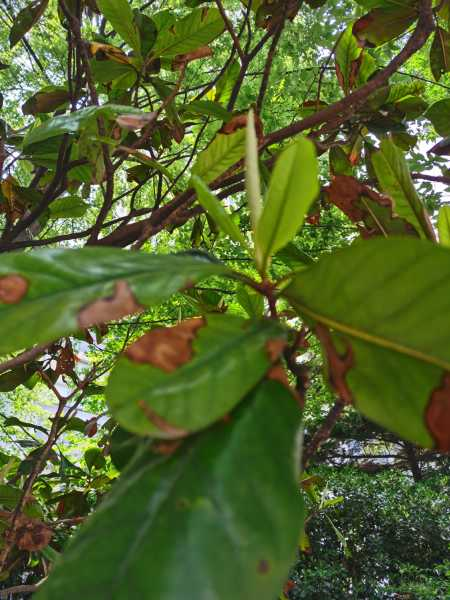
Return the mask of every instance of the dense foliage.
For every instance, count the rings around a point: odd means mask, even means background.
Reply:
[[[448,507],[450,432],[450,204],[450,0],[1,0],[0,5],[0,427],[0,597],[46,600],[175,600],[272,600],[374,598],[444,599],[450,596],[450,512]]]

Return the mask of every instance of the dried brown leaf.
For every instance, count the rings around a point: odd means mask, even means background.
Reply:
[[[208,46],[203,46],[191,52],[175,56],[172,62],[172,70],[180,70],[186,67],[186,65],[192,61],[206,57],[212,56],[212,49]]]

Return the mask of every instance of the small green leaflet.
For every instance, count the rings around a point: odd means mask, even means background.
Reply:
[[[303,224],[308,211],[319,192],[318,167],[315,149],[312,142],[303,137],[299,137],[296,141],[283,151],[277,161],[271,177],[268,191],[263,210],[256,232],[256,241],[257,251],[261,256],[263,267],[267,268],[271,256],[293,239]]]
[[[435,239],[433,228],[425,208],[415,189],[404,154],[390,139],[386,138],[381,141],[380,149],[371,155],[371,161],[381,188],[393,200],[395,213],[413,226],[422,238]]]
[[[197,175],[208,184],[215,180],[218,176],[222,174],[229,168],[244,157],[245,151],[245,129],[240,129],[230,134],[224,134],[218,133],[208,147],[200,153],[192,169],[192,175]]]
[[[198,177],[194,175],[191,179],[197,193],[197,197],[198,201],[217,224],[223,232],[227,234],[232,239],[241,245],[242,248],[248,248],[247,242],[236,223],[234,222],[232,218],[225,210],[220,200],[211,192],[206,184]]]

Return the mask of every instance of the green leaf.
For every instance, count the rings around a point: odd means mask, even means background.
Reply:
[[[130,6],[127,0],[96,0],[98,8],[110,23],[118,35],[126,42],[140,55],[141,47],[140,37],[134,21],[134,15]]]
[[[204,428],[227,414],[264,375],[272,363],[268,343],[273,340],[280,344],[285,334],[278,324],[270,320],[251,322],[236,316],[210,314],[203,318],[185,321],[174,327],[157,329],[149,332],[128,349],[124,357],[119,358],[111,374],[106,394],[106,398],[114,417],[122,427],[135,433],[164,438],[174,438]],[[167,353],[167,343],[172,345],[173,353]]]
[[[294,559],[303,520],[302,500],[298,488],[298,440],[299,410],[288,391],[278,383],[266,382],[259,387],[232,416],[230,422],[223,422],[181,446],[174,455],[152,458],[148,450],[125,471],[113,490],[67,547],[61,561],[55,565],[47,581],[36,595],[36,600],[78,600],[83,597],[107,600],[130,598],[142,600],[177,600],[182,598],[200,600],[273,600],[282,587]]]
[[[89,320],[113,320],[139,310],[139,306],[148,306],[159,303],[189,284],[205,277],[230,273],[227,268],[201,255],[151,255],[108,248],[97,247],[78,249],[52,249],[24,254],[10,253],[4,255],[0,263],[0,355],[18,350],[36,343],[48,342],[76,331],[81,327],[89,326]],[[32,327],[24,325],[33,323]]]
[[[440,244],[447,247],[450,247],[450,206],[442,206],[439,211],[438,219],[437,224]]]
[[[262,215],[256,233],[256,245],[262,256],[263,265],[267,265],[271,256],[293,239],[302,225],[310,207],[319,193],[318,166],[315,149],[313,143],[305,138],[300,137],[282,153],[277,161],[271,177],[269,188]]]
[[[49,0],[35,0],[31,2],[15,17],[14,22],[9,34],[10,48],[14,47],[39,20],[48,6]]]
[[[23,142],[23,149],[28,150],[33,145],[61,135],[78,133],[89,124],[96,121],[97,117],[102,117],[108,120],[114,120],[118,115],[125,114],[134,114],[141,115],[142,111],[131,106],[125,106],[112,104],[108,104],[103,106],[92,106],[82,109],[70,114],[56,116],[35,127],[28,132]]]
[[[93,447],[87,449],[84,454],[84,459],[90,472],[94,469],[102,469],[106,466],[106,461],[101,451],[98,447]]]
[[[89,205],[79,197],[71,195],[60,198],[51,203],[49,210],[51,219],[68,218],[76,218],[84,216],[84,215],[89,207]]]
[[[450,137],[450,98],[445,98],[432,104],[427,111],[425,115],[431,122],[437,133],[443,137]]]
[[[353,33],[359,40],[363,41],[369,46],[378,46],[396,38],[402,34],[417,20],[418,12],[416,6],[407,6],[399,7],[397,2],[396,6],[385,8],[376,8],[356,21],[353,27]]]
[[[225,210],[220,200],[211,192],[206,184],[198,177],[194,175],[192,178],[192,182],[197,193],[197,197],[198,201],[206,211],[218,225],[222,231],[244,248],[248,247],[247,242],[236,223],[232,219],[232,218]]]
[[[264,298],[261,294],[245,285],[241,285],[238,289],[236,297],[238,302],[250,318],[261,318],[264,313]]]
[[[20,385],[25,385],[28,381],[38,369],[41,365],[38,363],[30,363],[16,368],[5,373],[0,376],[0,392],[8,392],[13,390]]]
[[[3,426],[6,427],[12,427],[10,426],[25,428],[31,428],[41,432],[48,435],[48,430],[41,426],[40,425],[23,421],[18,418],[14,416],[11,416],[4,419]]]
[[[156,56],[173,56],[190,52],[210,43],[224,31],[225,25],[218,9],[214,8],[200,8],[193,11],[185,17],[173,23],[168,22],[167,25],[160,30],[155,44],[152,50],[152,54]]]
[[[434,232],[425,208],[416,191],[403,152],[389,139],[385,138],[381,143],[380,149],[371,155],[372,164],[381,188],[392,200],[394,213],[407,221],[412,225],[422,238],[435,239]]]
[[[208,116],[219,119],[223,121],[228,121],[231,117],[230,113],[217,102],[210,101],[204,100],[196,100],[198,101],[193,101],[183,107],[183,115],[184,117],[192,115],[203,115]]]
[[[344,92],[348,94],[355,84],[359,65],[358,66],[357,62],[362,52],[362,48],[358,44],[357,40],[353,34],[353,26],[350,24],[340,37],[335,51],[336,69],[339,82]]]
[[[450,415],[448,398],[450,394],[450,322],[447,308],[450,295],[450,251],[427,241],[410,238],[388,239],[379,238],[362,242],[321,259],[317,264],[298,273],[284,292],[298,312],[315,327],[328,361],[329,377],[343,399],[354,404],[368,418],[407,439],[424,446],[435,446],[443,450],[450,450]]]
[[[430,64],[432,73],[435,80],[438,82],[443,74],[450,72],[450,34],[444,29],[440,27],[437,27],[430,51]]]
[[[241,159],[242,159],[245,153],[245,129],[239,129],[231,134],[217,134],[210,145],[200,153],[192,170],[192,175],[197,175],[208,184],[216,179],[220,175]]]

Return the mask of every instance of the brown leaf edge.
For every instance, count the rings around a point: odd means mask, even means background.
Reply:
[[[435,441],[436,448],[443,452],[450,452],[450,373],[446,372],[443,377],[441,386],[435,389],[432,393],[426,410],[425,419],[427,427]]]
[[[349,404],[353,404],[353,395],[346,381],[346,376],[349,370],[353,367],[354,363],[353,348],[348,344],[345,355],[340,355],[335,348],[330,332],[324,325],[317,324],[315,328],[315,332],[321,343],[326,355],[328,366],[328,376],[330,384],[344,403]]]

